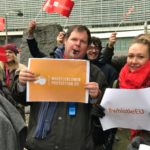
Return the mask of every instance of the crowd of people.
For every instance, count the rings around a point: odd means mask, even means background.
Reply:
[[[0,63],[0,103],[1,101],[0,110],[0,124],[2,140],[0,142],[0,146],[8,150],[23,150],[24,147],[28,150],[52,150],[56,149],[67,150],[112,150],[113,148],[114,141],[116,137],[117,128],[115,128],[103,131],[99,118],[105,117],[105,109],[100,104],[106,88],[113,88],[116,81],[115,88],[126,89],[137,89],[150,87],[150,34],[141,34],[134,38],[129,47],[126,57],[122,57],[114,60],[114,48],[117,38],[117,33],[113,32],[110,36],[107,44],[103,50],[103,47],[100,38],[91,36],[90,30],[84,25],[78,25],[70,26],[66,32],[63,31],[59,33],[56,39],[57,43],[56,47],[52,50],[50,52],[48,56],[39,49],[34,32],[36,25],[36,21],[31,21],[28,26],[28,32],[27,43],[32,57],[39,58],[47,57],[61,59],[82,59],[90,61],[90,70],[89,74],[90,82],[85,84],[85,89],[89,91],[89,99],[87,104],[74,102],[36,102],[28,103],[26,100],[26,88],[27,82],[32,82],[36,81],[36,74],[30,70],[24,65],[18,62],[17,57],[18,49],[14,43],[10,43],[2,46],[6,51],[7,61]],[[150,132],[143,130],[138,130],[130,129],[130,144],[127,148],[130,150],[138,149],[139,145],[135,147],[135,138],[140,137],[139,139],[144,138],[145,142],[150,139]],[[25,117],[24,106],[26,106],[30,104],[30,117],[28,126],[25,125]],[[74,115],[70,114],[73,109]]]

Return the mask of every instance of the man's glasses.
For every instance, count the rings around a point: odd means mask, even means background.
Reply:
[[[98,47],[94,46],[90,46],[88,49],[88,51],[94,51],[92,50],[99,51]]]

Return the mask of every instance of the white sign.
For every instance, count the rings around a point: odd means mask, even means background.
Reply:
[[[107,88],[102,99],[101,105],[105,108],[105,116],[101,119],[100,120],[104,131],[105,130],[117,127],[123,128],[136,129],[142,129],[150,131],[150,88],[138,89],[113,89]]]
[[[150,146],[144,144],[140,144],[139,149],[140,150],[150,150]]]

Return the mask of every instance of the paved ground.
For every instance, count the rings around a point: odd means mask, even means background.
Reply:
[[[127,150],[127,147],[129,143],[129,130],[125,129],[118,129],[118,130],[115,142],[113,148],[113,150]]]

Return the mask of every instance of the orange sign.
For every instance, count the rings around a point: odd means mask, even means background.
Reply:
[[[83,60],[63,59],[53,59],[47,58],[43,59],[39,58],[32,58],[30,59],[29,60],[29,70],[30,70],[36,74],[37,78],[38,79],[34,82],[28,82],[27,87],[27,101],[34,102],[41,101],[62,102],[76,102],[87,103],[88,101],[88,92],[85,88],[85,83],[89,82],[89,61]]]

